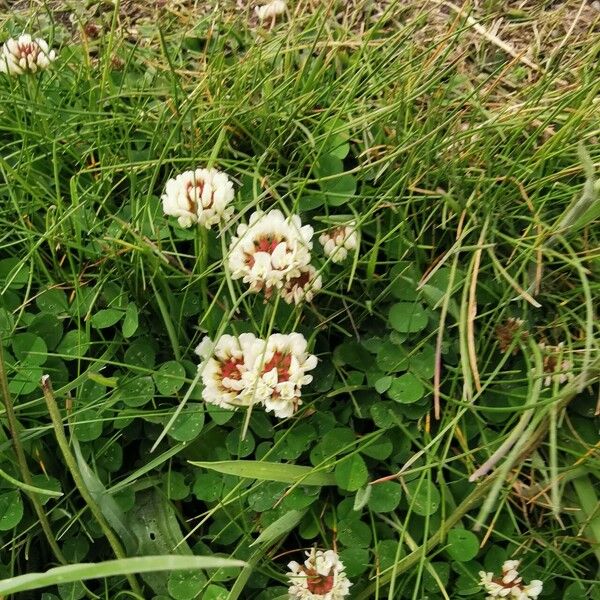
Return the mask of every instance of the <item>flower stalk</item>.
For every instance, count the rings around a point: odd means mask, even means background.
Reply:
[[[5,365],[2,345],[0,340],[0,389],[15,453],[23,481],[29,486],[33,486],[33,482],[28,465],[26,456],[19,435],[19,428],[8,384]],[[32,504],[46,538],[57,560],[62,564],[66,564],[67,562],[56,540],[46,514],[39,499],[37,494],[30,492],[28,495]]]

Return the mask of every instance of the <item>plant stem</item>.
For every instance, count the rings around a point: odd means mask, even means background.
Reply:
[[[199,235],[196,246],[198,265],[198,271],[200,278],[200,286],[202,301],[202,308],[206,312],[209,306],[208,289],[207,276],[208,252],[208,237],[206,228],[203,226],[199,226]]]
[[[56,439],[68,469],[78,490],[101,528],[117,559],[126,558],[122,545],[110,527],[101,510],[91,495],[84,481],[74,456],[69,447],[59,409],[55,399],[49,375],[44,375],[41,380],[41,386],[48,410],[54,429]],[[129,574],[127,578],[132,589],[136,593],[141,595],[141,590],[134,576]]]
[[[232,281],[227,259],[228,254],[228,250],[225,239],[225,233],[223,229],[220,229],[219,236],[221,244],[223,267],[223,269],[231,299],[232,305],[235,306],[236,304],[236,296]]]
[[[22,478],[25,483],[29,486],[33,485],[31,474],[28,465],[25,453],[18,434],[18,422],[15,414],[7,379],[2,346],[0,341],[0,388],[9,426],[10,433],[13,441],[13,445]],[[54,555],[61,564],[66,564],[67,562],[57,542],[52,530],[46,514],[39,500],[38,495],[32,492],[27,492],[44,533]]]

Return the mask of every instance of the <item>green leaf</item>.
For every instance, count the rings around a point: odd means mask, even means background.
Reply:
[[[181,472],[170,470],[162,475],[163,484],[167,498],[171,500],[176,500],[176,501],[185,499],[189,494],[189,487],[185,481],[185,477]]]
[[[199,472],[196,476],[192,491],[198,500],[201,500],[207,502],[213,502],[219,499],[221,496],[223,485],[223,478],[222,476],[212,472],[206,473]]]
[[[347,342],[337,347],[334,354],[336,359],[340,360],[344,363],[360,371],[366,372],[373,366],[374,360],[372,355],[358,342]]]
[[[175,552],[180,555],[192,555],[191,549],[185,540],[172,506],[170,502],[166,499],[164,493],[155,488],[136,493],[135,507],[127,514],[131,532],[136,539],[139,553],[144,554],[162,552]]]
[[[435,369],[435,350],[432,344],[427,344],[410,356],[410,370],[422,378],[429,379],[433,377]]]
[[[75,582],[61,583],[57,584],[57,590],[59,594],[61,600],[82,600],[86,595],[86,589],[80,581]]]
[[[78,412],[74,418],[74,431],[80,441],[85,442],[96,440],[102,435],[103,427],[103,422],[95,408],[86,408]]]
[[[169,397],[173,396],[181,389],[185,382],[186,375],[184,367],[178,361],[168,361],[160,366],[157,372],[154,373],[154,380],[158,390],[161,395]]]
[[[241,567],[247,565],[243,561],[210,556],[190,556],[164,555],[162,556],[151,556],[137,557],[106,561],[99,563],[82,563],[57,567],[42,573],[29,573],[0,581],[0,594],[8,595],[19,592],[33,590],[64,583],[139,573],[149,573],[157,571],[196,570],[203,569]]]
[[[368,471],[365,462],[359,454],[354,454],[340,461],[336,466],[334,474],[337,485],[341,488],[348,491],[356,491],[366,483],[368,478]]]
[[[150,376],[144,376],[128,381],[122,385],[119,391],[119,397],[128,407],[139,407],[144,405],[153,400],[155,389],[154,382]]]
[[[327,128],[329,135],[328,139],[326,141],[325,148],[328,154],[343,160],[349,153],[350,146],[348,142],[350,134],[346,123],[336,118],[329,123]]]
[[[389,321],[392,327],[397,331],[403,333],[412,333],[420,331],[426,327],[428,322],[428,317],[426,311],[420,303],[416,302],[400,302],[395,304],[390,308],[389,317]]]
[[[413,301],[417,299],[419,293],[417,289],[421,276],[413,262],[406,261],[401,261],[391,269],[390,274],[392,281],[390,288],[393,297],[399,300],[409,301]]]
[[[415,402],[422,398],[425,392],[425,389],[421,382],[411,373],[406,373],[401,376],[393,379],[387,393],[389,397],[399,403],[408,404]]]
[[[107,308],[109,309],[102,309],[92,315],[91,320],[91,326],[97,329],[102,329],[110,327],[114,325],[123,318],[124,312],[119,309]]]
[[[324,434],[319,444],[316,445],[311,452],[311,462],[316,465],[328,459],[336,456],[347,447],[353,446],[356,440],[356,435],[352,429],[339,427],[331,430]]]
[[[86,537],[82,536],[75,537],[69,538],[64,542],[62,549],[67,561],[71,563],[75,563],[80,561],[89,553],[89,543]]]
[[[350,547],[339,551],[340,558],[344,565],[346,575],[350,578],[354,578],[363,574],[371,565],[370,551],[366,548]]]
[[[14,319],[12,315],[6,308],[0,307],[0,340],[5,346],[8,342],[8,339],[12,332],[14,327]]]
[[[378,543],[376,549],[376,559],[382,572],[394,565],[404,554],[399,546],[402,544],[395,540],[386,539],[388,540],[383,540]]]
[[[426,589],[434,592],[440,590],[440,581],[443,586],[447,586],[450,575],[450,564],[447,562],[435,561],[430,564],[423,575],[423,582]]]
[[[351,197],[355,195],[357,186],[357,181],[355,176],[351,174],[343,174],[336,178],[324,180],[321,183],[322,190],[327,196],[327,204],[331,206],[340,206],[347,203]]]
[[[403,421],[403,416],[401,412],[401,407],[396,403],[389,401],[384,401],[372,405],[370,408],[370,413],[375,424],[382,429],[388,429]]]
[[[365,455],[378,460],[384,460],[391,456],[393,449],[393,444],[391,440],[386,437],[380,437],[377,441],[371,442],[359,448],[360,452]]]
[[[349,198],[355,194],[357,185],[356,179],[353,174],[344,173],[344,166],[341,159],[330,154],[325,154],[319,157],[315,166],[315,172],[319,180],[319,186],[325,195],[326,193],[327,203],[333,206],[339,206],[347,202]]]
[[[188,403],[182,410],[175,420],[168,434],[171,438],[180,441],[190,441],[196,439],[202,430],[204,425],[205,419],[204,405],[196,403]]]
[[[151,369],[154,367],[156,355],[155,350],[149,338],[143,337],[135,339],[127,349],[125,353],[125,359],[126,363],[135,366]]]
[[[210,417],[212,421],[218,425],[222,425],[230,421],[234,417],[235,413],[230,410],[224,409],[216,405],[210,403],[205,405],[205,409],[207,413]]]
[[[65,359],[74,359],[84,357],[90,345],[88,335],[83,330],[73,330],[66,333],[56,350],[59,355],[64,355]]]
[[[327,198],[323,193],[316,191],[310,191],[303,195],[298,202],[298,208],[300,212],[304,212],[312,210],[322,206],[325,202]]]
[[[372,532],[370,527],[364,522],[357,518],[357,514],[353,512],[351,518],[342,520],[338,525],[338,539],[344,546],[349,547],[367,548],[370,545],[372,537]]]
[[[226,589],[221,586],[215,584],[211,584],[206,587],[201,600],[227,600],[229,597],[229,593]]]
[[[376,358],[378,367],[383,371],[387,373],[392,373],[400,371],[404,371],[408,369],[409,363],[408,354],[402,347],[395,344],[391,340],[386,340],[380,347]]]
[[[306,511],[291,510],[280,517],[263,530],[259,536],[250,546],[261,545],[259,544],[268,545],[273,544],[296,527],[302,519]]]
[[[68,312],[69,307],[67,297],[64,291],[56,288],[49,288],[36,297],[36,303],[40,311],[45,313],[49,313],[54,315]]]
[[[475,558],[479,550],[479,540],[473,532],[460,528],[454,528],[449,531],[447,537],[448,546],[446,550],[453,560],[461,562],[467,562]]]
[[[243,439],[240,439],[240,434],[239,430],[233,430],[228,435],[225,441],[225,445],[230,455],[244,458],[252,453],[255,447],[255,441],[253,435],[249,431]]]
[[[350,150],[350,146],[349,142],[341,141],[337,135],[335,141],[332,145],[328,150],[331,155],[340,159],[344,159],[348,154]],[[334,147],[335,142],[340,142],[339,145]]]
[[[0,292],[3,292],[4,288],[19,289],[25,286],[29,279],[30,269],[28,264],[19,258],[8,258],[0,260]]]
[[[121,445],[113,443],[111,444],[106,444],[106,440],[100,439],[96,445],[99,452],[96,456],[96,464],[110,472],[115,472],[119,470],[123,463],[123,449]]]
[[[374,386],[376,390],[379,394],[382,394],[390,388],[393,378],[390,376],[384,376],[376,381]]]
[[[168,581],[168,592],[173,599],[177,600],[192,600],[197,597],[206,584],[206,576],[200,571],[177,571],[170,574]]]
[[[371,495],[373,486],[369,484],[357,490],[354,501],[353,510],[359,512],[367,503]]]
[[[42,338],[49,350],[54,350],[57,346],[63,336],[63,326],[61,321],[53,315],[41,313],[36,316],[30,324],[28,330],[29,332]]]
[[[315,172],[318,178],[329,177],[343,173],[344,169],[343,163],[341,159],[330,154],[323,154],[317,159],[315,166]]]
[[[333,474],[315,470],[309,467],[290,464],[247,460],[232,461],[200,462],[190,461],[191,465],[227,474],[245,478],[286,483],[292,484],[297,483],[304,485],[326,486],[337,484]]]
[[[23,504],[20,492],[17,490],[12,490],[0,494],[0,531],[6,531],[14,528],[21,520],[23,516],[24,510]],[[0,583],[0,592],[1,590],[1,581]]]
[[[129,303],[125,312],[125,317],[122,324],[122,332],[124,337],[127,338],[131,337],[137,331],[139,323],[138,309],[134,303]]]
[[[408,500],[411,507],[412,511],[419,515],[424,516],[432,515],[439,509],[440,503],[440,496],[439,492],[434,484],[426,480],[417,480],[406,483],[408,496]]]
[[[155,488],[136,493],[134,506],[127,514],[127,520],[131,534],[135,539],[138,554],[145,555],[168,553],[188,556],[193,553],[185,540],[171,504],[160,490]],[[146,584],[157,594],[168,595],[169,575],[162,573],[148,573],[142,576]]]
[[[130,531],[130,523],[123,512],[114,499],[108,492],[98,477],[92,470],[84,459],[76,436],[72,435],[71,440],[78,465],[83,480],[90,494],[98,505],[102,513],[112,528],[119,536],[129,554],[135,554],[137,547],[136,542]]]
[[[43,367],[26,365],[22,368],[19,368],[16,374],[12,376],[9,385],[9,391],[15,395],[28,394],[39,388],[41,378],[43,374]]]
[[[26,332],[14,335],[12,339],[12,346],[16,359],[31,366],[38,366],[43,364],[47,358],[47,346],[43,339],[33,333]]]
[[[394,511],[397,507],[399,505],[402,493],[402,488],[400,484],[392,481],[379,483],[372,486],[373,488],[368,504],[372,511],[384,513]]]

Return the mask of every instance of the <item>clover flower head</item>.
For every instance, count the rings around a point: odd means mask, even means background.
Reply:
[[[297,277],[289,278],[285,281],[284,285],[281,291],[281,297],[289,304],[299,304],[304,301],[308,302],[312,301],[313,297],[322,287],[322,278],[317,272],[315,268],[311,265],[307,265],[299,268],[300,273]]]
[[[257,354],[261,353],[264,343],[251,333],[246,333],[239,336],[222,335],[216,343],[206,336],[194,351],[203,359],[199,365],[202,375],[203,389],[202,394],[204,401],[228,409],[233,409],[237,406],[245,406],[245,401],[242,393],[245,385],[244,376],[252,366],[252,362]]]
[[[502,569],[502,577],[495,578],[492,572],[479,571],[480,583],[488,594],[485,600],[493,600],[496,598],[509,598],[515,600],[536,600],[541,593],[543,586],[543,582],[539,580],[532,580],[529,584],[524,585],[518,571],[520,561],[516,560],[509,560],[504,562]]]
[[[288,591],[290,600],[296,599],[301,600],[341,600],[348,595],[351,584],[345,573],[345,568],[337,553],[332,550],[318,550],[314,549],[307,553],[307,558],[303,564],[293,561],[288,564],[289,571],[287,575],[290,581],[290,586]]]
[[[249,224],[238,225],[237,236],[233,237],[229,248],[228,263],[233,279],[242,279],[253,293],[263,291],[267,299],[275,291],[287,287],[286,293],[290,292],[294,280],[302,276],[310,263],[312,244],[313,228],[308,225],[303,226],[299,217],[295,215],[286,218],[279,210],[272,210],[267,213],[256,211],[250,217]]]
[[[262,21],[269,19],[273,19],[285,13],[287,6],[286,0],[272,0],[266,4],[259,6],[255,7],[255,12],[259,20]]]
[[[545,345],[543,342],[539,344],[543,354],[543,366],[544,376],[543,385],[547,387],[551,386],[553,382],[557,382],[558,384],[562,385],[572,380],[574,376],[572,369],[573,365],[570,360],[563,358],[564,354],[564,345],[562,342],[555,346],[549,345]]]
[[[221,336],[215,345],[209,338],[204,338],[195,351],[203,359],[199,366],[202,374],[203,390],[202,394],[205,401],[228,409],[246,406],[260,405],[280,419],[292,416],[302,403],[301,396],[302,386],[311,382],[313,377],[306,372],[316,368],[317,357],[307,352],[307,342],[302,334],[273,334],[265,341],[247,332],[239,336],[225,335]]]
[[[349,224],[329,229],[320,235],[319,240],[324,250],[325,255],[330,258],[335,263],[341,263],[345,261],[349,253],[357,249],[359,244],[359,237],[355,222]]]
[[[313,377],[306,373],[317,366],[317,358],[307,352],[307,342],[303,335],[298,333],[293,333],[288,335],[274,334],[268,337],[264,361],[261,365],[261,379],[272,391],[264,401],[266,412],[273,412],[277,418],[287,418],[293,415],[302,403],[301,396],[302,387],[312,381]]]
[[[11,38],[4,43],[0,51],[0,72],[6,73],[14,76],[29,73],[34,73],[41,70],[47,69],[56,58],[56,51],[50,50],[46,41],[40,38],[33,39],[30,34],[23,34],[16,39]]]
[[[529,335],[526,329],[524,329],[524,321],[521,319],[513,317],[509,317],[495,327],[495,334],[501,352],[507,352],[512,347],[512,354],[517,354],[520,345],[514,343],[515,340],[525,340]]]
[[[200,168],[181,173],[167,182],[163,196],[162,194],[163,212],[167,215],[177,217],[179,225],[184,228],[188,228],[196,223],[208,229],[221,222],[230,218],[234,209],[231,203],[234,197],[234,190],[233,185],[226,174],[213,168]]]

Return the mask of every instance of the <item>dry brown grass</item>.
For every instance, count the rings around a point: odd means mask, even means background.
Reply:
[[[288,0],[290,15],[298,19],[325,7],[339,25],[360,37],[375,22],[391,30],[416,20],[420,21],[414,43],[427,47],[460,33],[461,43],[452,50],[457,64],[470,76],[492,71],[505,62],[508,54],[522,69],[518,77],[503,80],[508,87],[514,89],[533,81],[545,70],[560,66],[575,69],[585,55],[598,53],[600,26],[600,0],[311,0]],[[213,14],[229,22],[239,20],[258,27],[252,9],[267,0],[120,0],[119,25],[133,40],[144,37],[144,25],[154,27],[159,20],[165,29],[184,33],[195,26],[202,17]],[[78,36],[86,25],[109,27],[114,6],[110,0],[83,3],[79,0],[0,0],[9,6],[13,15],[17,11],[23,14],[50,14],[72,34]]]

